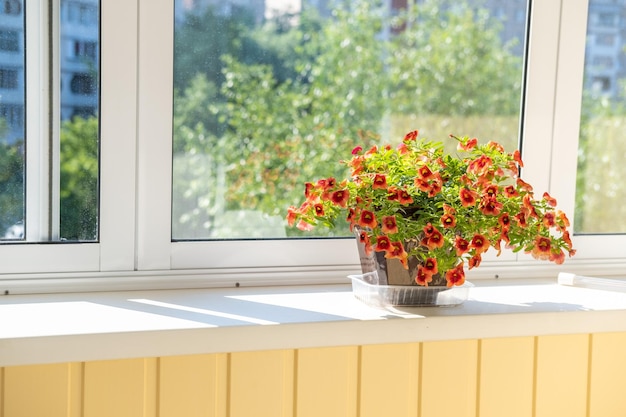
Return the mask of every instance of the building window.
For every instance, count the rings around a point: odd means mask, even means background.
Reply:
[[[0,68],[0,89],[18,89],[18,70],[12,69]]]
[[[93,76],[89,74],[75,74],[72,78],[70,84],[70,88],[72,93],[79,95],[94,95],[97,91],[97,83]]]
[[[20,35],[17,31],[5,30],[0,30],[0,50],[10,52],[19,52],[20,43],[19,41]]]
[[[22,2],[19,0],[3,0],[0,4],[0,9],[4,15],[19,16],[22,12]]]
[[[76,40],[72,43],[74,44],[73,53],[75,58],[87,58],[92,61],[96,62],[97,53],[97,49],[98,43],[93,41]]]

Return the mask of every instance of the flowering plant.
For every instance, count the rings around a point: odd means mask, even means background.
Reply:
[[[519,170],[523,165],[519,151],[508,153],[496,142],[479,145],[476,138],[449,136],[457,141],[457,155],[445,153],[442,144],[418,138],[418,131],[407,133],[397,149],[388,145],[364,150],[359,146],[353,149],[351,160],[341,161],[351,169],[350,178],[339,181],[332,177],[305,183],[305,200],[300,207],[289,206],[287,217],[288,224],[307,231],[318,225],[335,227],[337,219],[344,215],[351,230],[355,230],[367,253],[382,252],[387,259],[398,259],[406,269],[411,256],[417,258],[419,264],[413,280],[420,285],[462,285],[465,280],[465,267],[471,269],[479,266],[484,253],[492,246],[500,256],[502,244],[515,252],[523,250],[536,258],[562,264],[567,253],[571,256],[575,254],[568,230],[569,220],[563,212],[556,209],[556,200],[547,193],[535,200],[532,186],[519,177]]]

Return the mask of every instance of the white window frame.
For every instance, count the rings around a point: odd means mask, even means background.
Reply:
[[[359,270],[354,240],[348,239],[309,239],[171,242],[172,109],[174,8],[172,0],[103,0],[101,6],[101,194],[99,243],[81,244],[0,244],[0,292],[68,291],[102,289],[161,288],[346,282],[345,275]],[[532,0],[523,132],[524,178],[535,186],[536,192],[546,191],[559,198],[559,204],[572,220],[574,212],[576,160],[586,32],[588,0]],[[554,276],[560,271],[606,275],[620,274],[626,264],[626,236],[573,236],[578,255],[560,266],[535,261],[524,255],[507,254],[484,261],[480,268],[470,271],[470,278]],[[42,114],[38,119],[28,116],[28,138],[45,137],[48,124],[45,99],[47,74],[33,68],[44,68],[31,63],[47,59],[45,31],[29,49],[29,114]],[[29,198],[44,198],[48,154],[34,151],[29,157],[29,176],[38,179],[29,186]],[[28,9],[29,23],[45,21],[45,0],[39,0],[39,9]],[[45,223],[45,213],[30,214],[28,220],[39,219]]]

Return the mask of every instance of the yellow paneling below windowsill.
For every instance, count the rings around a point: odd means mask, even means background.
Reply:
[[[626,332],[626,293],[562,286],[553,281],[525,280],[478,280],[464,305],[448,308],[407,308],[400,310],[372,309],[354,298],[348,285],[331,285],[185,290],[139,291],[96,293],[5,296],[0,301],[0,366],[169,356],[180,355],[336,346],[345,346],[586,333]]]

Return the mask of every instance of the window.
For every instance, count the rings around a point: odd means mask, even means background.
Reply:
[[[0,4],[0,11],[4,14],[10,16],[17,16],[21,14],[22,10],[22,0],[3,0]]]
[[[10,52],[18,52],[20,43],[19,40],[19,34],[17,31],[9,30],[0,30],[0,50]]]
[[[10,69],[0,68],[0,89],[18,89],[18,70]]]
[[[294,283],[318,281],[345,282],[345,275],[359,267],[353,239],[278,236],[280,209],[288,197],[282,184],[271,199],[264,194],[277,184],[274,162],[284,149],[272,153],[271,142],[260,139],[312,133],[314,118],[289,133],[282,118],[320,104],[309,101],[265,120],[250,120],[248,114],[228,110],[232,102],[247,100],[245,108],[280,105],[284,95],[273,96],[263,89],[275,81],[286,80],[294,70],[313,70],[309,60],[296,67],[280,67],[281,49],[294,41],[289,35],[304,22],[317,25],[333,17],[322,1],[318,20],[304,21],[300,10],[273,20],[273,29],[263,28],[264,14],[255,8],[224,7],[224,2],[187,2],[167,0],[108,0],[102,3],[86,0],[81,4],[101,12],[102,40],[96,48],[97,76],[81,59],[42,75],[41,68],[49,68],[47,55],[37,52],[52,50],[58,58],[75,54],[73,42],[49,42],[47,29],[39,26],[51,15],[80,30],[80,1],[66,1],[49,11],[25,3],[24,20],[0,14],[0,29],[19,32],[20,52],[9,56],[28,54],[24,77],[28,98],[3,96],[2,105],[23,107],[0,107],[1,116],[23,123],[25,131],[2,130],[2,145],[12,152],[0,152],[0,164],[4,155],[12,155],[12,183],[0,191],[0,201],[10,194],[16,202],[2,231],[0,281],[7,288],[55,291],[94,288],[189,287],[243,283],[262,285],[284,280]],[[513,87],[500,85],[501,71],[482,85],[480,77],[439,87],[437,81],[447,72],[480,67],[470,46],[443,37],[412,52],[404,64],[419,63],[424,73],[432,76],[429,88],[414,94],[427,111],[412,112],[406,96],[417,88],[415,72],[392,72],[401,90],[379,89],[382,77],[373,63],[391,49],[370,50],[359,48],[361,54],[345,62],[339,79],[325,79],[317,72],[303,74],[320,77],[317,101],[330,100],[334,111],[330,116],[318,111],[322,128],[339,117],[349,129],[362,122],[355,118],[375,104],[381,96],[364,94],[363,87],[384,93],[382,101],[399,107],[384,119],[368,118],[377,127],[386,121],[403,135],[406,128],[391,117],[406,110],[411,128],[419,127],[425,136],[443,138],[452,129],[484,138],[513,139],[509,146],[517,146],[518,123],[522,131],[523,176],[541,191],[549,191],[575,222],[577,257],[566,266],[569,271],[620,273],[626,263],[624,239],[617,226],[605,234],[592,229],[585,233],[585,217],[595,217],[595,208],[575,209],[581,191],[580,175],[593,177],[597,169],[584,171],[594,153],[584,142],[586,125],[606,146],[619,152],[601,124],[613,119],[586,119],[589,113],[581,112],[582,85],[588,93],[595,77],[607,77],[588,67],[583,77],[587,20],[596,17],[595,2],[557,1],[532,3],[530,41],[527,45],[509,37],[505,44],[496,36],[483,46],[500,45],[499,70],[508,69],[511,62],[516,63],[515,106],[523,111],[516,122],[506,99]],[[63,240],[58,224],[60,205],[49,204],[51,182],[60,184],[60,172],[47,167],[61,155],[63,121],[75,118],[88,119],[92,108],[98,115],[96,148],[100,174],[96,182],[96,199],[87,199],[86,207],[97,207],[98,217],[81,229],[89,236]],[[198,51],[186,57],[201,59],[200,66],[227,65],[226,75],[250,90],[228,98],[224,84],[193,79],[193,88],[184,89],[185,74],[178,45],[185,20],[174,16],[174,10],[217,4],[214,17],[228,23],[213,28],[232,32],[252,30],[231,46],[226,35],[221,45],[232,47],[230,57]],[[529,260],[520,254],[483,265],[475,276],[554,276],[558,270]],[[414,21],[407,19],[415,10],[408,7],[369,27],[386,49],[395,41],[417,42],[421,39],[405,39]],[[315,164],[296,161],[291,168],[297,175],[314,176],[323,158],[314,147],[301,160],[318,160]],[[298,33],[311,42],[324,36],[345,37],[355,32],[328,29]],[[329,64],[348,55],[331,52],[328,42],[320,42],[308,51],[312,57],[324,52]],[[461,19],[464,8],[454,1],[455,9],[440,9],[427,18]],[[437,44],[450,49],[453,58],[445,59],[439,68],[430,60]],[[460,31],[473,40],[493,33],[494,24]],[[232,119],[249,129],[242,135],[219,129]],[[481,88],[487,92],[488,114],[487,120],[472,111],[483,104]],[[187,121],[182,115],[212,120],[214,131]],[[354,137],[346,135],[346,142],[334,138],[332,160]],[[216,209],[228,214],[230,230],[214,220]],[[260,239],[253,228],[233,230],[243,224],[267,225]],[[453,104],[442,110],[433,101],[444,93]],[[242,197],[229,190],[237,184],[250,185]],[[359,15],[357,7],[346,14],[345,24],[352,24]],[[366,83],[358,82],[357,69],[371,71]],[[274,206],[268,216],[259,210],[261,201]],[[329,94],[328,84],[350,94]],[[223,152],[200,152],[202,145],[209,149],[223,146]],[[518,21],[514,7],[506,28]],[[45,143],[58,143],[59,151],[45,149]],[[349,39],[351,47],[362,46],[358,37]],[[186,148],[185,139],[193,139],[197,149]],[[283,78],[268,77],[275,66]],[[250,159],[257,151],[272,158]],[[94,94],[71,94],[73,78],[76,90]],[[59,100],[50,119],[50,101]],[[50,130],[58,133],[59,141],[50,141]],[[608,166],[602,161],[593,161],[594,168]],[[310,143],[305,135],[294,146]],[[23,20],[27,27],[16,29],[14,25]],[[239,221],[241,214],[257,223]],[[458,121],[475,116],[473,124]],[[35,246],[24,242],[55,242]],[[578,162],[579,148],[587,158]],[[406,23],[406,31],[391,31]],[[489,23],[489,12],[479,14]],[[93,34],[80,39],[91,43]],[[607,97],[594,97],[596,105]],[[196,222],[197,230],[184,222]],[[79,213],[70,218],[89,218]],[[224,228],[218,235],[210,229]],[[265,189],[254,189],[263,182]]]
[[[515,14],[526,13],[527,4],[518,1],[515,7],[480,7],[478,2],[420,2],[409,8],[406,1],[377,2],[373,1],[338,2],[325,17],[317,7],[300,6],[299,0],[277,3],[269,18],[251,0],[225,12],[206,3],[182,11],[176,18],[174,61],[174,150],[172,239],[299,238],[308,236],[286,226],[285,208],[300,203],[304,182],[328,176],[344,175],[336,160],[359,144],[366,148],[379,143],[378,134],[383,136],[382,142],[399,141],[407,131],[417,128],[428,138],[445,140],[450,133],[475,135],[485,141],[498,140],[510,151],[517,149],[522,88],[525,23],[515,24]],[[322,236],[332,236],[336,230],[315,230]],[[512,22],[506,31],[502,19]]]

